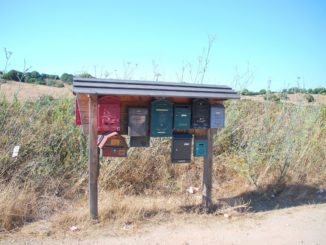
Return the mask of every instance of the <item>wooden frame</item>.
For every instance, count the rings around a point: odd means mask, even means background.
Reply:
[[[138,81],[117,80],[87,79],[75,78],[73,84],[74,86],[73,91],[76,96],[80,114],[80,120],[84,134],[88,136],[88,147],[89,157],[88,161],[89,177],[89,201],[90,217],[94,220],[98,220],[98,187],[99,165],[99,153],[97,143],[98,134],[97,127],[97,112],[98,96],[102,95],[119,96],[120,102],[121,134],[128,134],[128,116],[127,112],[129,106],[136,107],[149,106],[151,100],[159,98],[156,95],[162,96],[174,103],[181,104],[190,104],[194,98],[207,98],[210,104],[221,103],[227,99],[239,99],[240,97],[237,93],[227,86],[201,85],[194,84]],[[207,145],[207,154],[204,158],[203,181],[202,205],[208,212],[212,206],[212,177],[213,151],[213,139],[218,130],[213,128],[205,129],[198,128],[186,130],[189,133],[200,135],[207,135],[208,140]]]

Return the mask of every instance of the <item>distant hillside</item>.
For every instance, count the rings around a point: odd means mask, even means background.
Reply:
[[[34,84],[11,81],[8,81],[4,83],[0,83],[0,94],[5,96],[6,100],[12,101],[15,95],[19,101],[34,101],[43,96],[51,96],[54,98],[69,97],[73,97],[72,90],[72,86],[70,85],[64,84],[64,87],[60,88],[43,85]]]
[[[292,103],[297,104],[308,104],[306,96],[312,96],[314,99],[314,101],[310,103],[309,104],[326,104],[326,95],[320,94],[313,94],[309,95],[300,93],[292,94],[287,94],[287,99],[282,99],[281,94],[279,93],[274,93],[274,98],[276,95],[276,99],[278,96],[284,102]],[[261,102],[265,101],[265,99],[266,95],[255,95],[251,96],[247,95],[241,95],[241,100],[249,100]]]

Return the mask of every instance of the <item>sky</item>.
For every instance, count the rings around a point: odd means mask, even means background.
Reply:
[[[312,88],[326,85],[326,0],[280,0],[196,1],[168,0],[108,1],[94,0],[90,1],[58,0],[0,0],[0,70],[4,70],[6,61],[4,49],[12,52],[7,70],[13,69],[22,70],[26,67],[44,73],[60,75],[65,72],[75,74],[87,72],[97,77],[122,78],[153,80],[159,75],[159,80],[179,82],[196,82],[196,74],[203,69],[199,66],[202,57],[202,65],[206,59],[208,47],[211,47],[208,58],[208,63],[204,78],[204,83],[229,85],[237,89],[247,88],[251,90],[257,90],[269,88],[276,91],[294,86]]]

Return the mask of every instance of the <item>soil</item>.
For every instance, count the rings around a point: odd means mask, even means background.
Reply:
[[[91,234],[78,236],[78,230],[71,236],[57,239],[51,238],[12,238],[0,241],[0,244],[107,244],[208,244],[326,244],[326,204],[318,204],[316,205],[306,205],[263,212],[251,213],[243,214],[239,216],[228,216],[198,215],[191,219],[187,219],[182,221],[176,220],[150,227],[144,228],[142,230],[123,235],[111,232],[109,227],[104,227]],[[133,229],[124,226],[122,229]]]

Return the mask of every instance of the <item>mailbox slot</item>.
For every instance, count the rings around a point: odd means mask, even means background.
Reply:
[[[190,162],[191,160],[192,139],[192,134],[183,133],[181,134],[174,133],[173,136],[172,141],[171,160],[172,163],[183,163]]]
[[[128,110],[128,134],[131,136],[148,136],[148,126],[149,122],[148,118],[149,114],[148,108],[144,107],[130,107]]]
[[[201,156],[206,156],[207,154],[207,145],[208,141],[206,136],[195,136],[194,141],[194,156],[198,157]]]
[[[195,99],[194,101],[193,99],[192,110],[192,127],[195,128],[209,128],[210,120],[210,105],[207,99]]]
[[[167,100],[157,100],[152,102],[151,103],[151,116],[150,131],[150,135],[153,137],[168,137],[172,136],[173,114],[173,103]]]
[[[211,112],[210,127],[213,128],[224,128],[225,124],[225,108],[223,104],[213,104],[215,105],[211,105]]]
[[[103,96],[99,98],[98,103],[98,131],[99,133],[110,132],[120,131],[120,102],[119,97],[111,96]]]
[[[177,129],[190,129],[191,119],[191,105],[174,104],[174,128]]]

